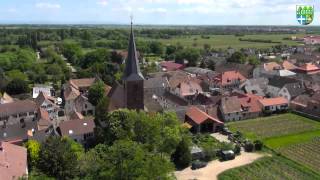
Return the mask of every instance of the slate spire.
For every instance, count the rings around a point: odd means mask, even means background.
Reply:
[[[123,80],[131,81],[138,80],[144,80],[143,74],[142,76],[139,66],[139,63],[137,55],[135,42],[133,30],[133,24],[131,20],[131,28],[129,44],[128,49],[128,55],[125,63],[126,63],[125,71],[124,73]]]

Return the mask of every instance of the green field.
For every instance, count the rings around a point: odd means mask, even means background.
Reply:
[[[284,156],[302,165],[307,168],[316,172],[320,172],[320,123],[301,116],[296,115],[288,113],[280,115],[261,118],[256,119],[230,123],[228,125],[232,131],[239,131],[243,133],[246,138],[253,139],[261,139],[267,147]],[[251,171],[255,171],[255,165],[249,166],[244,174],[249,176]],[[265,169],[265,174],[268,174],[272,170]],[[228,177],[235,174],[231,174],[225,173],[229,176],[223,176]],[[234,173],[238,172],[239,171],[234,171]],[[280,179],[287,179],[285,178],[279,178]]]
[[[251,164],[237,168],[226,171],[219,175],[218,178],[220,180],[309,180],[320,179],[320,175],[289,160],[279,156],[273,157],[266,157],[258,160]]]
[[[303,34],[261,34],[257,35],[247,35],[239,37],[232,35],[209,35],[210,39],[203,38],[199,35],[175,37],[170,39],[159,39],[141,38],[138,39],[142,40],[152,40],[159,41],[166,45],[175,45],[179,43],[183,46],[203,48],[204,44],[209,44],[212,48],[219,49],[226,49],[230,47],[237,49],[244,48],[259,48],[263,49],[272,47],[273,46],[281,44],[292,45],[297,45],[302,44],[296,41],[288,40],[284,40],[284,38],[289,38],[292,36],[302,37],[306,35]],[[267,43],[255,42],[239,41],[239,38],[246,39],[254,39],[267,40],[271,40],[275,42],[282,42],[280,43]]]
[[[319,173],[320,169],[320,136],[316,137],[311,140],[303,143],[295,144],[280,148],[275,151],[277,151],[281,153],[283,155],[289,158],[310,168]]]
[[[252,139],[260,139],[264,140],[268,139],[287,135],[298,134],[305,132],[309,132],[313,131],[320,130],[320,123],[317,122],[304,117],[293,114],[287,113],[289,114],[282,114],[282,115],[266,117],[249,120],[234,122],[228,124],[230,130],[235,131],[239,131],[243,133],[247,138]]]

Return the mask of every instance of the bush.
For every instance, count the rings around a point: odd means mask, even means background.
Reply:
[[[258,151],[262,150],[263,144],[260,140],[256,140],[255,142],[254,140],[254,148],[257,152]]]
[[[249,141],[248,140],[245,144],[244,148],[246,152],[252,152],[254,150],[254,146],[253,143],[252,143]]]
[[[238,144],[236,144],[233,151],[234,151],[235,154],[238,155],[241,153],[241,146]]]

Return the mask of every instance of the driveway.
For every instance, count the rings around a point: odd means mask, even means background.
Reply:
[[[234,160],[221,162],[218,160],[216,160],[209,162],[207,166],[203,168],[197,170],[193,170],[189,167],[181,171],[177,171],[176,170],[175,175],[178,180],[190,180],[194,179],[201,180],[216,180],[218,175],[223,172],[227,170],[241,166],[252,163],[254,161],[266,155],[267,154],[255,153],[250,153],[242,152],[241,155],[237,156]]]

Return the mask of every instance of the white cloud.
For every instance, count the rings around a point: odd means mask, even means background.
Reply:
[[[107,6],[108,5],[108,1],[106,0],[101,0],[97,2],[97,4],[103,6]]]
[[[60,9],[61,7],[61,5],[59,4],[53,3],[49,3],[44,2],[40,3],[36,3],[36,5],[34,5],[38,8],[43,9]]]

